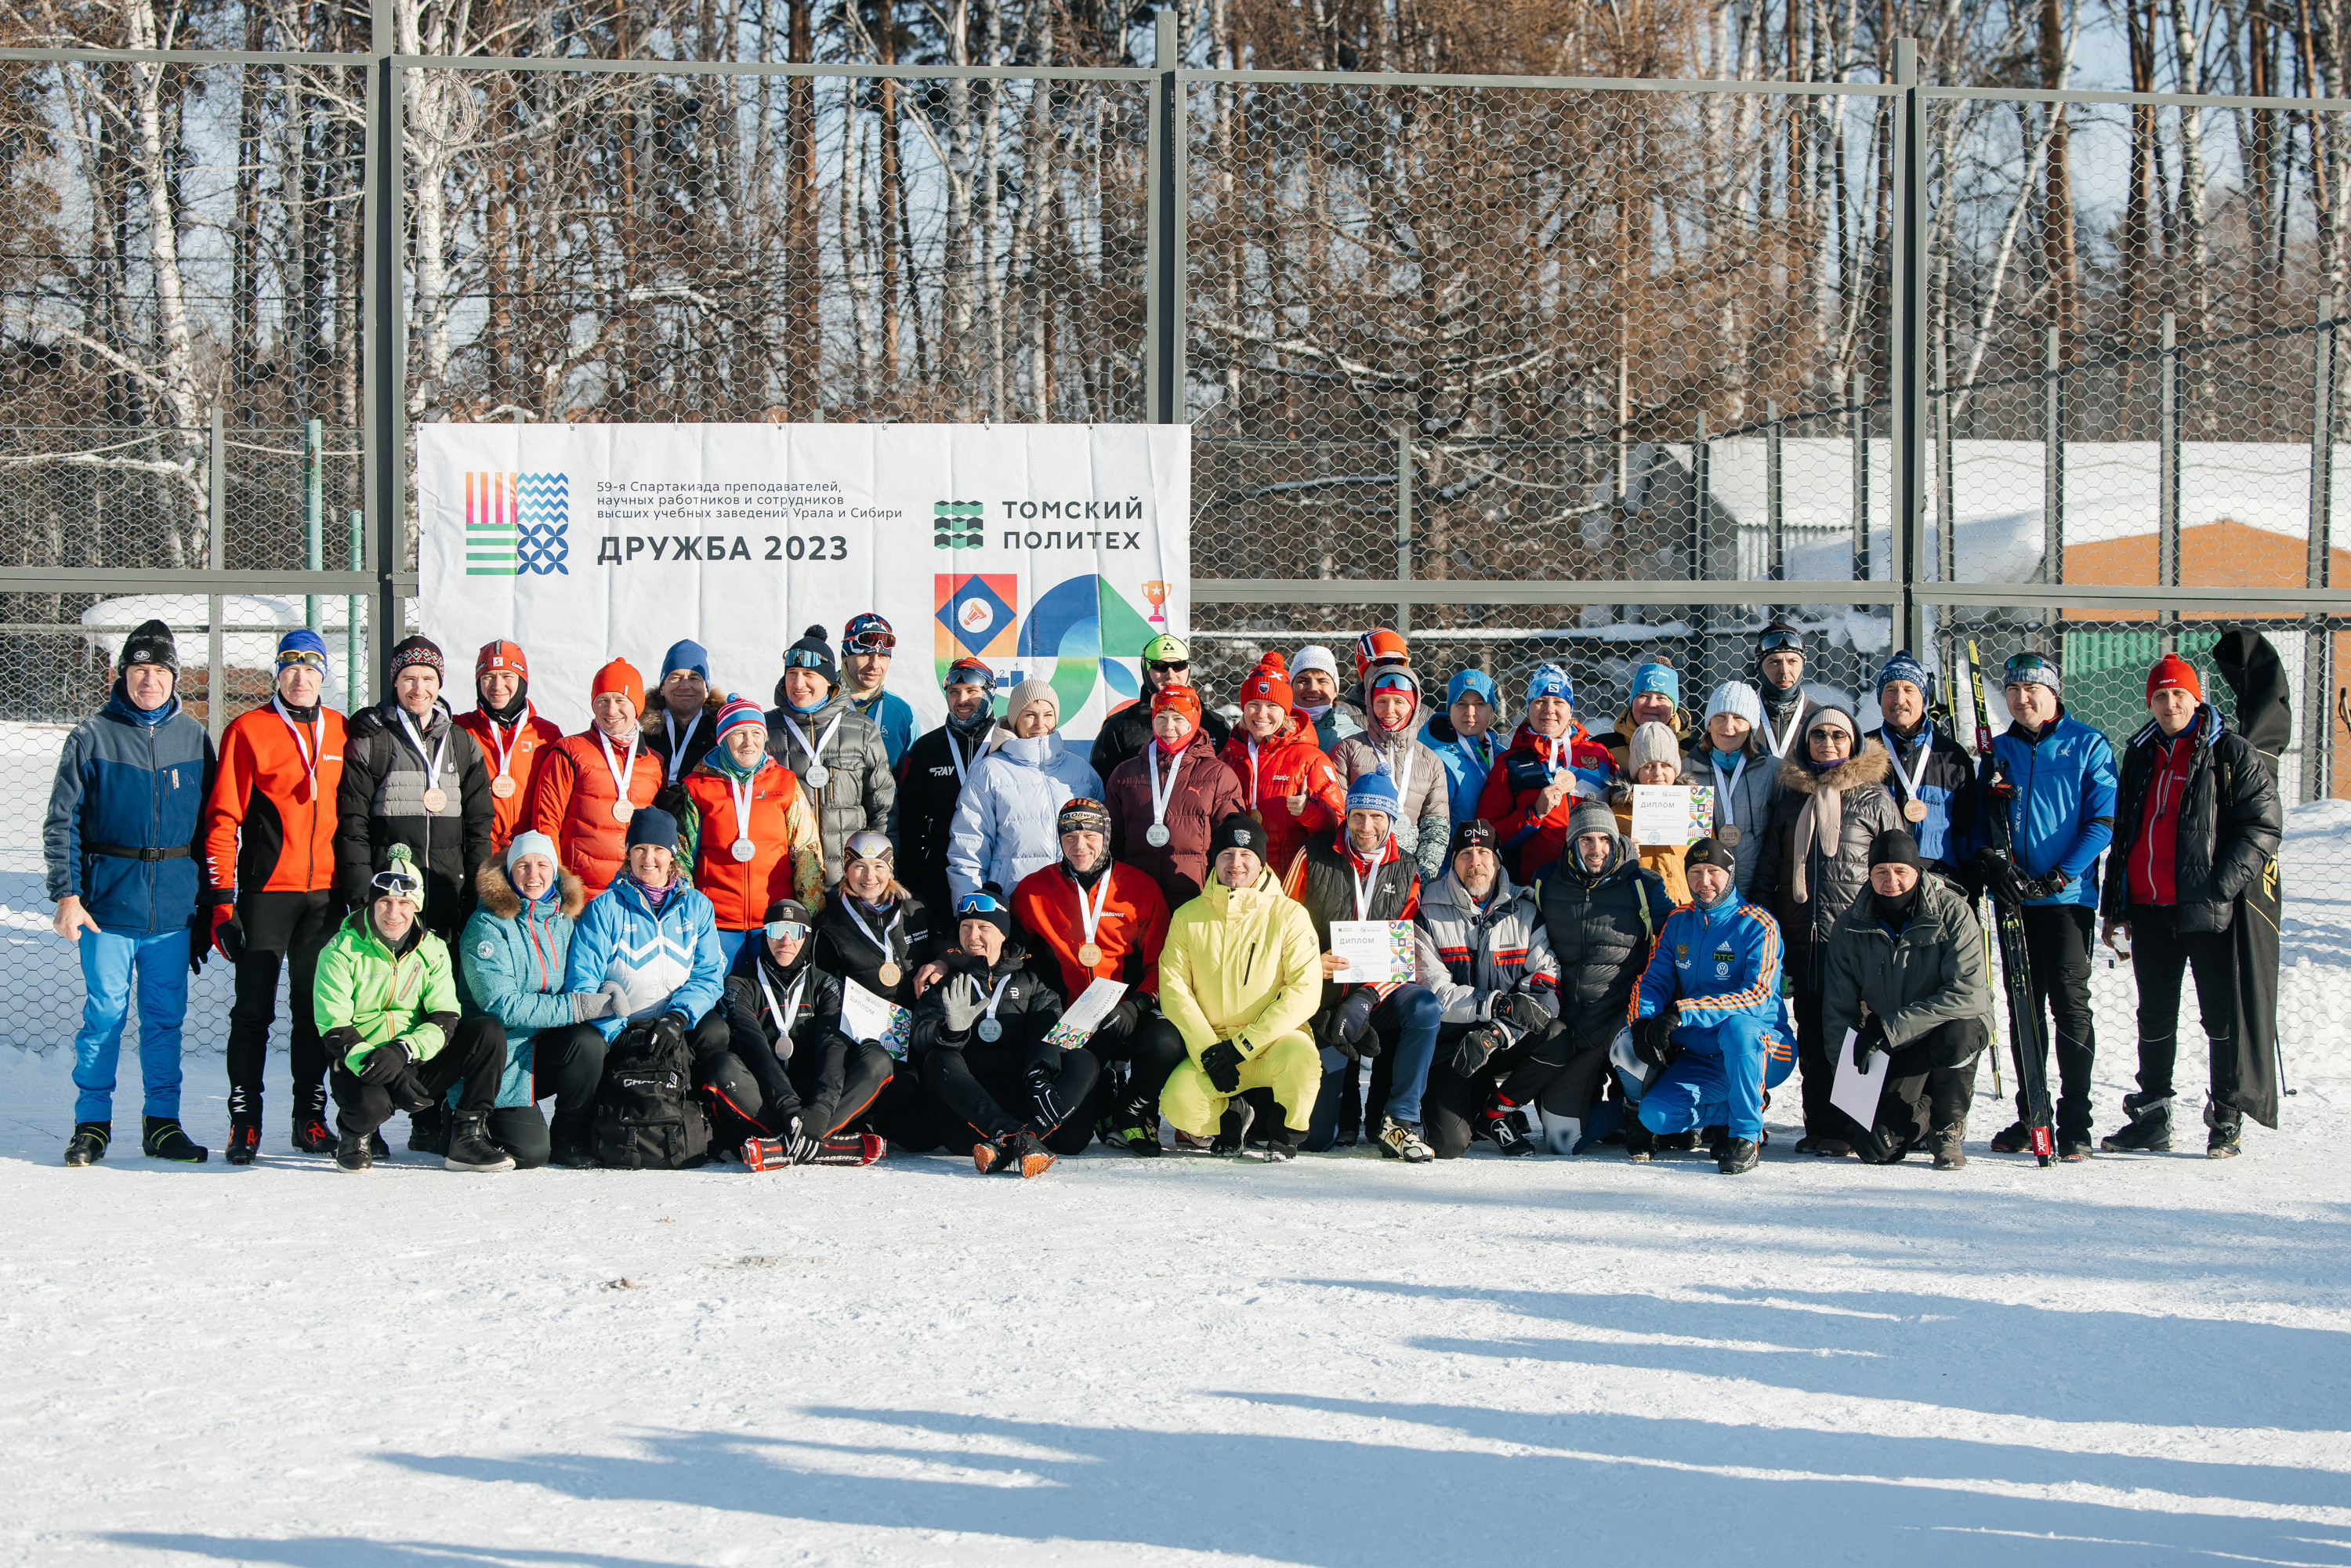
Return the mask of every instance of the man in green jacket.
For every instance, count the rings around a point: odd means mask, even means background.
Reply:
[[[486,1139],[484,1124],[497,1087],[503,1050],[486,1032],[470,1030],[461,1043],[450,1038],[458,1019],[458,1002],[448,947],[420,923],[424,887],[407,845],[391,844],[385,867],[371,882],[369,901],[350,913],[320,955],[315,986],[316,1014],[330,1055],[329,1086],[339,1109],[336,1164],[344,1172],[364,1172],[372,1166],[370,1139],[396,1108],[414,1113],[436,1103],[451,1084],[462,1082],[444,1165],[449,1169],[487,1172],[512,1170],[515,1161]]]
[[[1870,1164],[1899,1161],[1911,1147],[1928,1146],[1937,1170],[1960,1169],[1967,1109],[1973,1095],[1977,1060],[1992,1036],[1993,1009],[1983,936],[1967,899],[1941,877],[1925,873],[1916,841],[1905,829],[1887,829],[1875,835],[1870,851],[1870,893],[1856,899],[1832,929],[1826,956],[1823,1020],[1833,1062],[1849,1030],[1855,1037],[1845,1049],[1863,1068],[1878,1051],[1891,1055],[1873,1127],[1861,1128],[1854,1150]]]

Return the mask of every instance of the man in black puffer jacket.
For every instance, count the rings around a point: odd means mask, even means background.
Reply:
[[[1593,1115],[1607,1067],[1609,1046],[1625,1026],[1631,995],[1649,960],[1656,936],[1673,907],[1659,874],[1640,865],[1606,804],[1591,800],[1571,815],[1567,853],[1538,877],[1533,887],[1556,971],[1562,1031],[1554,1050],[1562,1065],[1541,1078],[1542,1061],[1531,1059],[1524,1069],[1529,1080],[1505,1079],[1500,1092],[1518,1103],[1538,1094],[1553,1153],[1572,1153]],[[1651,1145],[1651,1134],[1634,1119],[1626,1126],[1627,1147],[1638,1152]]]
[[[2240,1152],[2242,1052],[2259,1043],[2235,1038],[2236,946],[2230,933],[2249,887],[2273,868],[2282,838],[2282,804],[2273,776],[2262,755],[2205,703],[2194,667],[2168,654],[2150,673],[2146,697],[2154,720],[2130,739],[2123,756],[2115,833],[2100,901],[2106,942],[2127,944],[2139,995],[2139,1089],[2124,1099],[2130,1124],[2101,1143],[2109,1151],[2168,1150],[2178,1021],[2184,971],[2193,966],[2199,1015],[2210,1046],[2209,1157],[2229,1157]]]
[[[996,676],[988,665],[974,657],[958,658],[947,672],[942,687],[948,713],[946,723],[914,740],[903,755],[887,832],[897,847],[895,861],[900,877],[925,909],[945,915],[952,909],[946,868],[951,830],[965,781],[985,750],[996,719],[994,706]]]
[[[375,870],[392,843],[409,847],[423,882],[423,924],[434,934],[453,942],[472,908],[475,877],[492,856],[494,803],[488,770],[473,735],[456,726],[440,695],[444,662],[439,647],[420,635],[398,643],[388,661],[388,694],[382,701],[351,717],[337,796],[336,873],[343,899],[354,908],[367,904]]]

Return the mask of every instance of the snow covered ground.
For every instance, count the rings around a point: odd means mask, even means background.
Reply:
[[[70,1118],[66,1056],[0,1051],[0,1448],[8,1457],[0,1554],[6,1562],[649,1567],[653,1564],[1664,1562],[2351,1563],[2351,1185],[2335,1153],[2351,1053],[2306,1061],[2282,1134],[2249,1131],[2244,1158],[2111,1157],[2047,1172],[1981,1152],[2001,1110],[1981,1099],[1965,1173],[1797,1160],[1783,1093],[1763,1168],[1733,1181],[1703,1162],[1482,1157],[1416,1170],[1338,1155],[1281,1166],[1086,1155],[1032,1183],[975,1176],[959,1159],[893,1158],[871,1171],[445,1174],[414,1155],[360,1178],[272,1146],[256,1168],[165,1167],[122,1152],[87,1172],[54,1166]],[[215,1146],[225,1124],[216,1073],[197,1063],[188,1112]],[[2121,1090],[2115,1054],[2102,1076],[2102,1129]]]

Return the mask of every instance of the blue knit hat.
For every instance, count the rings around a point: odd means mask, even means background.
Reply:
[[[1631,682],[1627,698],[1639,696],[1651,693],[1661,693],[1678,707],[1680,704],[1678,674],[1671,665],[1656,662],[1649,662],[1637,666]]]
[[[1476,693],[1489,706],[1496,706],[1496,688],[1490,677],[1482,670],[1473,667],[1465,667],[1451,677],[1447,689],[1447,706],[1458,703],[1466,693]]]
[[[626,847],[632,848],[643,845],[664,848],[674,853],[679,846],[679,831],[675,817],[666,810],[651,806],[637,809],[632,815],[625,835]]]
[[[1898,680],[1909,682],[1917,687],[1923,697],[1932,695],[1931,676],[1922,663],[1907,649],[1898,651],[1888,659],[1878,674],[1875,689],[1881,693],[1888,683]]]
[[[280,669],[298,664],[310,664],[324,672],[328,667],[328,648],[321,634],[306,627],[294,629],[284,635],[278,642],[276,663]]]
[[[659,678],[664,681],[670,673],[682,670],[693,671],[707,684],[709,678],[708,655],[702,644],[689,638],[674,643],[664,655]]]
[[[1529,705],[1541,698],[1553,696],[1562,698],[1573,709],[1574,699],[1572,684],[1564,670],[1555,664],[1544,663],[1537,667],[1530,677],[1525,698]]]
[[[1351,785],[1345,799],[1345,809],[1350,811],[1362,810],[1381,811],[1394,821],[1400,813],[1400,798],[1393,778],[1382,768],[1363,775]]]

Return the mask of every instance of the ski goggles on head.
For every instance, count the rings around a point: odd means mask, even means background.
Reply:
[[[984,893],[975,893],[962,897],[956,901],[956,911],[958,916],[1009,914],[1008,906],[991,894]]]
[[[324,654],[312,650],[294,649],[281,651],[276,654],[276,667],[280,671],[295,667],[310,667],[324,673],[327,668],[327,660]]]
[[[829,661],[822,651],[795,646],[786,650],[784,663],[787,668],[805,668],[821,671]]]
[[[893,653],[895,646],[894,633],[885,631],[868,631],[854,633],[844,639],[843,652],[850,653]]]
[[[765,936],[771,940],[806,940],[811,929],[807,924],[793,920],[765,921],[763,928]]]
[[[422,902],[423,882],[413,874],[393,870],[375,873],[371,882],[371,897],[394,896],[413,904]]]
[[[1759,639],[1759,653],[1783,651],[1803,653],[1802,632],[1792,630],[1765,632]]]

